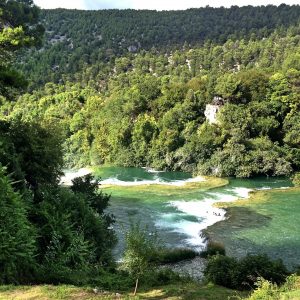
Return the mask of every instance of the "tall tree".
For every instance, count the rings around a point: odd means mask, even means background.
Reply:
[[[13,69],[12,64],[14,60],[16,51],[17,51],[23,47],[37,45],[41,44],[41,40],[44,30],[43,26],[38,23],[39,9],[35,6],[31,0],[1,0],[0,3],[0,94],[8,98],[12,99],[15,94],[16,90],[26,87],[26,79]]]

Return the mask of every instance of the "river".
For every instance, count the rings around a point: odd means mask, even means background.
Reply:
[[[251,253],[266,253],[275,258],[283,258],[286,264],[294,264],[300,255],[300,244],[300,236],[298,230],[297,218],[300,217],[300,197],[298,193],[292,193],[292,184],[290,180],[285,178],[271,178],[263,177],[252,179],[231,179],[210,183],[215,179],[193,178],[190,173],[174,172],[159,172],[150,169],[134,168],[104,167],[95,170],[95,175],[102,179],[102,187],[104,191],[112,195],[108,212],[113,214],[116,219],[115,228],[119,241],[115,251],[116,257],[120,258],[124,249],[124,236],[130,227],[130,222],[138,222],[148,230],[150,234],[157,232],[162,243],[169,247],[188,247],[200,251],[205,245],[205,239],[201,234],[208,226],[210,235],[224,244],[230,255],[239,257]],[[260,191],[264,192],[279,191],[266,203],[253,205],[247,201],[250,191]],[[234,218],[226,220],[225,211],[214,206],[217,202],[234,202],[238,199],[245,199],[245,204],[234,208]],[[286,197],[293,201],[286,202]],[[285,255],[293,256],[291,259]]]

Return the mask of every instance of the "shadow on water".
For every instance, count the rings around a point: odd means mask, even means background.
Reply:
[[[222,242],[225,247],[227,255],[239,258],[246,256],[248,254],[266,254],[273,259],[282,259],[284,263],[291,271],[300,265],[300,237],[296,240],[292,237],[282,235],[282,236],[274,241],[270,241],[270,237],[264,236],[263,232],[269,232],[271,230],[271,223],[274,221],[271,215],[264,215],[251,208],[238,206],[236,207],[231,207],[227,209],[227,219],[217,223],[209,227],[204,231],[204,235],[211,240]],[[252,236],[248,237],[244,232],[250,232],[256,232],[257,239]]]
[[[246,229],[252,228],[252,229],[256,228],[267,227],[271,221],[271,217],[262,214],[257,212],[253,209],[246,207],[231,207],[227,208],[226,219],[215,224],[209,227],[203,231],[203,235],[207,237],[208,239],[224,243],[228,254],[234,254],[229,250],[234,247],[232,247],[233,243],[237,243],[235,237],[239,231]]]

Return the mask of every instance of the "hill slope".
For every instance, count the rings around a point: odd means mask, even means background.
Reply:
[[[60,9],[52,10],[43,10],[41,16],[42,22],[46,30],[45,42],[44,47],[37,52],[29,52],[25,57],[21,66],[27,77],[34,81],[33,86],[36,87],[49,81],[60,82],[65,82],[67,77],[75,82],[77,77],[71,76],[87,67],[100,62],[108,62],[121,55],[138,52],[143,49],[148,50],[154,47],[160,50],[168,51],[172,49],[205,44],[208,40],[221,44],[230,39],[259,39],[269,36],[275,29],[279,30],[298,24],[300,15],[300,6],[293,6],[281,5],[277,6],[255,7],[249,6],[240,8],[236,6],[229,8],[213,8],[209,7],[182,11],[158,11],[116,10],[84,11]]]

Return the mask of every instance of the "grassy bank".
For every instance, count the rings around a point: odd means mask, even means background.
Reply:
[[[131,292],[110,292],[98,290],[96,291],[89,287],[78,287],[67,285],[54,286],[50,285],[28,286],[0,286],[0,300],[88,300],[98,300],[102,299],[111,300],[116,299],[137,300],[148,299],[191,300],[224,300],[228,299],[233,300],[283,300],[287,299],[292,300],[296,300],[300,299],[300,277],[297,277],[295,285],[287,289],[283,290],[276,288],[264,287],[252,294],[245,292],[239,292],[210,284],[201,286],[195,283],[181,284],[163,286],[155,288],[142,290],[134,297]]]
[[[287,300],[296,300],[300,299],[300,276],[297,276],[293,282],[282,286],[281,288],[271,285],[265,281],[259,289],[249,294],[249,292],[240,292],[217,286],[211,284],[201,285],[192,282],[187,283],[167,285],[149,289],[141,289],[135,297],[129,292],[112,292],[96,290],[90,287],[77,287],[69,285],[63,285],[55,286],[49,285],[27,286],[0,286],[0,300],[86,300],[115,299],[138,300],[164,299],[175,300],[224,300],[228,299],[233,300]]]
[[[108,193],[113,191],[115,193],[119,191],[123,193],[127,191],[131,193],[135,192],[138,194],[145,194],[143,193],[152,194],[167,195],[178,194],[178,192],[187,192],[187,193],[196,189],[203,190],[203,191],[219,187],[225,186],[228,184],[228,180],[223,178],[209,177],[203,177],[203,181],[192,182],[188,182],[183,185],[176,185],[156,184],[134,185],[127,186],[109,185],[101,185],[101,189]]]
[[[279,189],[263,190],[251,191],[249,194],[249,198],[240,199],[232,202],[227,202],[217,203],[214,205],[220,208],[229,209],[233,207],[252,207],[256,205],[265,204],[273,200],[279,196],[285,197],[285,195],[290,194],[296,194],[300,193],[300,187],[291,187],[287,189]]]
[[[244,292],[243,293],[217,286],[211,285],[207,285],[201,286],[195,283],[188,283],[186,284],[180,284],[163,286],[149,289],[142,290],[134,297],[131,292],[120,293],[116,292],[107,292],[99,290],[96,294],[92,288],[86,287],[83,288],[66,285],[54,286],[49,285],[41,286],[4,286],[0,287],[0,300],[31,300],[35,299],[44,300],[52,300],[56,299],[65,300],[83,300],[114,299],[163,299],[182,300],[186,299],[193,300],[193,299],[197,300],[201,299],[206,300],[222,300],[234,297],[230,299],[238,299],[237,295],[243,299],[245,299],[249,294]]]

